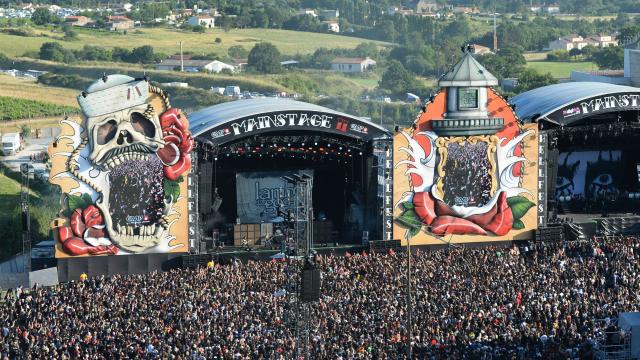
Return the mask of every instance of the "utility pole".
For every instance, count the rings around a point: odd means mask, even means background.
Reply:
[[[181,41],[179,42],[180,50],[180,56],[181,68],[181,72],[184,72],[184,67],[183,50],[183,42]]]
[[[410,235],[407,239],[407,272],[406,276],[407,280],[407,305],[407,330],[408,334],[407,338],[407,358],[410,360],[412,359],[413,334],[412,327],[412,295],[411,272],[411,251],[410,244],[411,238]]]
[[[498,51],[498,45],[497,30],[496,13],[494,8],[493,19],[493,49],[494,53]]]
[[[31,228],[30,224],[29,193],[29,178],[30,174],[29,163],[22,163],[20,167],[21,179],[21,206],[22,224],[23,258],[24,256],[23,264],[25,273],[29,273],[31,270],[31,236],[30,232]]]

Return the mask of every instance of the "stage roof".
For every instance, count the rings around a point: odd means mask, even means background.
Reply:
[[[597,82],[566,82],[537,88],[520,94],[512,98],[509,103],[516,106],[515,111],[517,116],[526,123],[543,119],[559,125],[569,125],[588,116],[610,112],[640,109],[640,88]]]
[[[221,143],[230,141],[234,138],[272,131],[285,130],[314,130],[335,133],[369,140],[376,138],[391,138],[390,132],[384,128],[366,119],[336,111],[322,106],[285,98],[260,98],[231,101],[211,106],[189,114],[190,129],[195,137],[208,142]],[[280,120],[283,124],[276,124]]]

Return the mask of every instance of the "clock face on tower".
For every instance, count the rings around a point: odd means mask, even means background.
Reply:
[[[458,105],[459,109],[478,109],[478,89],[464,88],[458,88]]]

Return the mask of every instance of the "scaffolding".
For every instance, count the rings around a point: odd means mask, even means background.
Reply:
[[[601,329],[596,332],[593,348],[594,352],[594,359],[601,360],[628,360],[632,359],[631,352],[631,332],[626,332],[615,325],[609,324],[607,320],[595,320],[596,325],[604,325],[595,327]]]
[[[292,213],[286,215],[292,236],[286,236],[291,239],[291,252],[295,256],[289,257],[286,277],[288,293],[288,317],[295,333],[297,359],[310,359],[310,344],[312,308],[309,302],[301,301],[301,275],[304,265],[313,261],[312,253],[313,243],[313,211],[312,200],[313,178],[307,175],[295,175],[289,176],[282,176],[283,180],[294,186],[294,205]]]

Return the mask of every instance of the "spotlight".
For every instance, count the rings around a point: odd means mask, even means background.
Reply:
[[[318,144],[319,143],[315,142],[314,145],[317,146]]]
[[[359,152],[359,155],[363,155],[363,153],[361,152]]]

